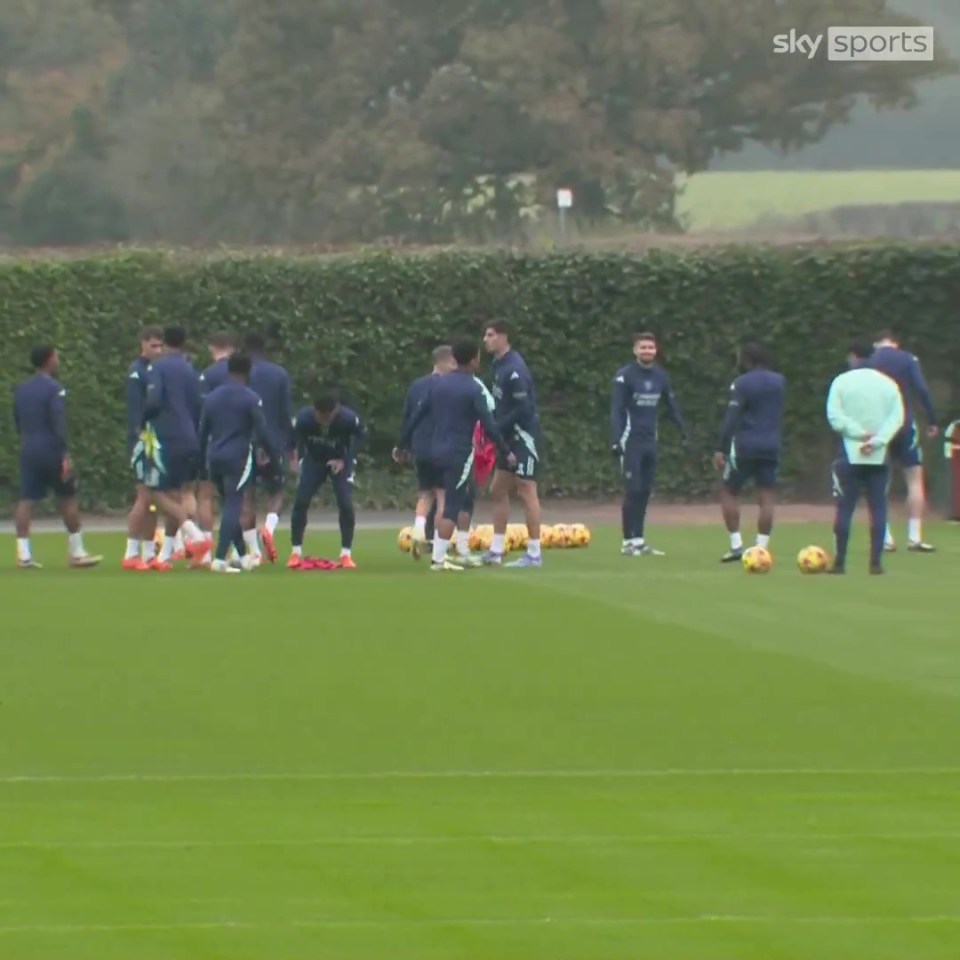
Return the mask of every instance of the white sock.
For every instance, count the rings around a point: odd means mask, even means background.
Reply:
[[[448,550],[450,545],[450,541],[442,539],[438,532],[434,538],[432,556],[432,563],[439,564],[444,562],[447,556]]]
[[[29,538],[17,538],[17,551],[18,559],[22,561],[27,561],[32,560],[31,547]]]
[[[505,546],[505,534],[498,534],[494,533],[492,540],[491,552],[495,554],[503,554]]]
[[[174,553],[175,541],[175,537],[165,537],[160,554],[160,561],[166,563],[170,561]]]
[[[265,521],[265,527],[271,535],[274,533],[279,523],[280,518],[278,513],[272,512],[267,514]]]
[[[469,543],[469,531],[458,530],[456,532],[456,547],[457,553],[461,556],[468,556],[470,552]]]
[[[139,557],[141,548],[141,541],[137,539],[128,538],[126,551],[125,560],[135,559]]]
[[[758,534],[757,536],[756,545],[764,549],[767,549],[769,545],[770,537],[769,535]]]
[[[85,554],[81,532],[68,534],[68,549],[71,557],[77,557],[84,556]]]
[[[889,523],[886,528],[885,537],[885,545],[893,545],[895,541],[893,537],[891,528]]]
[[[739,531],[730,534],[730,541],[731,549],[735,551],[742,549],[743,543],[741,535]]]
[[[187,524],[184,524],[184,526],[181,530],[177,532],[174,538],[174,552],[181,553],[184,551],[184,532],[187,528]],[[187,522],[192,524],[192,520]],[[199,530],[197,530],[198,535],[199,537]],[[194,524],[194,529],[197,529]]]
[[[142,552],[141,557],[144,562],[150,562],[156,557],[156,546],[155,541],[151,540],[145,540],[142,545]]]
[[[352,557],[352,549],[343,547],[341,550],[341,555],[340,553],[341,558],[348,558]]]
[[[922,521],[911,519],[908,522],[908,540],[912,543],[919,543],[922,539]]]
[[[257,530],[253,529],[254,530],[247,530],[243,532],[243,539],[247,549],[247,552],[255,555],[260,553]]]
[[[527,551],[529,556],[533,558],[540,558],[541,554],[541,544],[539,539],[529,539]]]
[[[426,539],[426,517],[416,516],[414,524],[414,537],[417,539]]]
[[[302,546],[293,546],[291,551],[293,556],[302,556],[302,550],[303,550]]]
[[[183,543],[184,539],[194,542],[200,541],[204,539],[204,535],[195,522],[191,520],[185,521],[177,535],[177,552],[183,551]]]

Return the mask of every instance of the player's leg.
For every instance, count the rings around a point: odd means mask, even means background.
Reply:
[[[411,551],[413,558],[418,560],[425,551],[427,543],[427,528],[428,516],[437,501],[438,491],[442,491],[442,469],[428,460],[418,459],[415,464],[418,489],[418,494],[415,511],[412,547]]]
[[[448,555],[450,544],[455,532],[457,520],[467,499],[472,468],[472,453],[463,466],[446,468],[444,476],[443,512],[438,514],[437,526],[433,544],[431,570],[438,571],[461,571],[465,565],[474,565],[471,557],[462,557],[451,559]]]
[[[327,473],[326,468],[307,457],[302,462],[291,513],[291,554],[288,564],[288,568],[299,568],[301,561],[309,507],[314,497],[325,480]]]
[[[908,551],[916,553],[934,553],[936,548],[925,542],[922,536],[922,526],[926,500],[924,468],[920,459],[920,449],[918,443],[911,451],[911,459],[904,469],[904,474],[907,487],[908,531]]]
[[[166,457],[163,470],[158,470],[151,476],[149,486],[159,507],[167,515],[166,534],[157,569],[168,569],[169,562],[176,557],[178,535],[185,543],[185,552],[198,566],[211,546],[211,539],[202,532],[194,520],[195,499],[190,492],[185,493],[195,482],[198,464],[196,454],[191,451],[184,454],[170,450]]]
[[[285,482],[285,469],[281,464],[267,471],[261,480],[266,499],[265,504],[266,514],[263,526],[260,531],[260,536],[265,554],[271,563],[275,563],[278,555],[275,543],[275,532],[279,524],[283,505]]]
[[[534,455],[528,455],[523,462],[518,462],[516,483],[517,495],[523,505],[528,534],[527,555],[509,565],[515,567],[542,566],[542,557],[540,536],[541,524],[541,506],[538,493],[537,476],[538,461]]]
[[[471,480],[464,495],[460,510],[457,517],[455,535],[454,533],[456,553],[458,557],[471,557],[470,542],[470,527],[475,504],[475,487],[473,481]]]
[[[435,535],[437,515],[442,516],[442,508],[439,504],[437,497],[437,490],[432,500],[426,517],[425,534],[425,538],[428,544],[432,544]]]
[[[844,459],[839,459],[834,462],[832,469],[833,496],[835,504],[834,531],[835,546],[832,573],[841,574],[845,572],[848,549],[853,519],[861,489],[861,475],[857,468]]]
[[[724,469],[720,498],[722,517],[730,539],[730,548],[721,559],[722,563],[738,562],[742,559],[743,543],[740,529],[741,517],[739,496],[747,480],[746,472],[737,463],[735,453],[731,452]]]
[[[762,460],[757,462],[756,466],[753,472],[754,483],[757,491],[758,515],[758,531],[756,545],[765,549],[769,548],[770,539],[774,525],[777,496],[778,472],[778,462],[771,460]]]
[[[147,569],[147,563],[142,558],[143,546],[150,528],[153,515],[150,510],[152,503],[149,491],[141,484],[136,484],[134,501],[128,514],[127,523],[127,546],[122,566],[124,570],[141,571]]]
[[[340,558],[341,566],[346,569],[354,569],[356,565],[352,558],[352,550],[356,526],[356,515],[353,499],[353,465],[348,463],[344,470],[339,474],[330,476],[338,511],[338,522],[341,538],[341,549]]]
[[[18,566],[24,569],[39,569],[42,565],[33,559],[30,537],[33,508],[33,504],[44,499],[47,492],[47,485],[41,471],[36,468],[28,459],[22,457],[20,461],[19,477],[20,481],[20,495],[15,510],[15,528]]]
[[[262,562],[262,554],[257,527],[256,502],[256,489],[258,485],[259,476],[255,473],[245,486],[242,506],[240,516],[240,520],[242,531],[242,539],[245,545],[244,555],[249,555],[256,558],[256,562]]]
[[[70,567],[83,568],[97,566],[102,560],[102,556],[92,556],[87,553],[84,546],[81,521],[77,497],[75,477],[71,476],[65,478],[58,472],[51,480],[50,485],[57,500],[58,509],[68,534],[68,550]]]
[[[641,556],[663,556],[662,552],[650,547],[645,541],[645,528],[646,516],[653,488],[657,461],[655,447],[645,447],[639,451],[636,461],[636,478],[632,488],[631,497],[633,502],[632,509],[634,520],[634,537],[631,550],[632,555]]]
[[[882,562],[887,528],[889,465],[862,467],[870,518],[871,541],[870,570],[872,574],[883,574]]]
[[[238,570],[227,562],[231,547],[236,547],[243,569],[253,569],[249,562],[253,557],[247,553],[242,534],[242,516],[248,475],[245,479],[243,471],[232,467],[228,464],[211,464],[211,475],[220,496],[221,504],[219,535],[211,567],[212,571],[218,573],[234,573]]]
[[[212,540],[212,534],[214,523],[214,506],[215,484],[209,479],[208,470],[204,465],[197,486],[197,502],[196,521],[202,532]],[[210,560],[210,556],[203,559]]]
[[[487,555],[488,562],[495,565],[502,563],[505,553],[505,542],[510,510],[510,498],[516,487],[516,475],[507,464],[505,460],[499,460],[495,470],[490,490],[493,526],[494,531],[492,545]]]

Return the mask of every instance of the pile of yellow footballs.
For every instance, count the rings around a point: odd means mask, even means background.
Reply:
[[[541,525],[541,548],[546,549],[570,549],[587,547],[591,541],[591,532],[585,524],[576,524]],[[508,553],[526,549],[529,537],[526,525],[520,524],[511,524],[507,526],[505,545]],[[470,549],[475,552],[485,551],[491,548],[494,533],[492,525],[480,525],[470,530]],[[406,553],[410,552],[413,536],[413,527],[405,527],[398,534],[398,545],[401,551]]]

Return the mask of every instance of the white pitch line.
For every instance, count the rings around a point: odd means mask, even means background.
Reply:
[[[807,842],[824,843],[871,842],[960,841],[960,831],[941,832],[811,833],[741,833],[594,835],[475,835],[447,836],[336,836],[309,838],[209,839],[48,840],[0,842],[0,850],[52,850],[173,849],[196,848],[214,849],[288,847],[364,847],[449,846],[476,844],[515,846],[534,845],[581,846],[624,845],[660,845],[721,842]]]
[[[465,780],[559,780],[727,778],[850,777],[960,776],[960,767],[822,768],[799,768],[716,768],[692,769],[674,768],[652,769],[486,770],[333,772],[314,772],[158,773],[94,774],[67,775],[49,774],[12,774],[0,776],[0,785],[35,784],[177,783],[260,782],[329,782]]]
[[[583,918],[457,918],[428,920],[336,919],[310,919],[271,923],[234,920],[199,922],[140,924],[48,924],[0,926],[0,935],[62,935],[100,933],[149,933],[187,930],[202,931],[235,930],[257,931],[303,929],[315,930],[384,929],[424,929],[470,927],[604,927],[717,924],[813,925],[848,926],[873,925],[960,924],[960,915],[927,915],[900,917],[882,916],[847,917],[839,916],[813,916],[729,915],[708,915],[663,917]]]

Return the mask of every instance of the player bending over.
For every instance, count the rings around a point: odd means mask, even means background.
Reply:
[[[88,555],[84,548],[76,494],[76,483],[68,450],[65,419],[65,390],[55,378],[59,364],[58,352],[52,345],[34,347],[29,358],[35,374],[14,389],[14,420],[20,443],[20,496],[15,515],[18,564],[21,569],[39,568],[40,564],[33,559],[30,538],[33,504],[46,498],[49,492],[53,493],[68,534],[68,554],[70,566],[76,568],[92,567],[100,563],[103,557]]]
[[[163,332],[160,326],[146,326],[140,332],[140,354],[127,370],[126,386],[127,452],[131,461],[137,444],[141,440],[145,424],[145,406],[147,371],[152,362],[161,355],[163,348]],[[156,558],[156,513],[152,511],[152,496],[148,488],[137,479],[135,486],[135,498],[127,520],[128,533],[127,546],[122,566],[124,570],[145,571],[153,569]]]
[[[427,521],[432,509],[443,515],[443,469],[434,461],[433,448],[434,420],[430,414],[422,418],[412,433],[411,447],[418,488],[418,495],[415,510],[413,543],[411,551],[414,559],[418,560],[427,547]],[[435,379],[450,373],[456,368],[452,348],[447,345],[440,345],[433,352],[434,365],[431,373],[416,380],[410,385],[406,396],[403,415],[404,428],[429,392]]]
[[[658,417],[661,399],[666,403],[669,416],[679,429],[684,443],[687,439],[685,426],[667,373],[656,361],[658,344],[652,333],[640,333],[634,337],[633,350],[636,361],[620,369],[614,379],[611,411],[612,451],[620,460],[625,488],[622,510],[623,543],[622,553],[629,556],[662,555],[661,551],[652,549],[645,541],[645,519],[653,487],[657,459]]]
[[[176,532],[182,532],[187,555],[198,567],[211,546],[211,537],[203,533],[194,521],[195,501],[191,492],[199,474],[200,456],[198,429],[202,403],[199,378],[193,366],[182,353],[187,334],[182,326],[171,326],[164,329],[164,353],[148,369],[145,414],[147,426],[133,456],[139,478],[151,491],[168,520],[165,537],[156,569],[170,570],[174,549]]]
[[[882,331],[877,338],[873,355],[866,361],[868,365],[892,378],[898,385],[905,412],[905,425],[889,447],[890,459],[902,467],[907,487],[908,525],[908,552],[931,553],[936,549],[922,540],[922,524],[925,502],[924,473],[918,428],[911,407],[911,396],[919,400],[928,423],[927,434],[932,440],[939,433],[931,395],[917,357],[901,348],[895,335],[890,331]],[[891,552],[897,549],[888,523],[885,533],[885,549]]]
[[[252,366],[250,357],[233,353],[227,362],[228,381],[208,395],[204,401],[199,430],[201,456],[222,503],[219,538],[211,570],[218,573],[236,573],[238,569],[227,564],[227,553],[233,545],[241,558],[241,570],[254,570],[259,558],[248,550],[242,533],[241,516],[245,494],[254,474],[254,448],[265,450],[273,461],[279,460],[283,452],[282,446],[275,446],[264,416],[262,400],[248,385]]]
[[[244,537],[249,551],[259,554],[256,520],[256,487],[262,487],[266,500],[266,516],[260,535],[264,553],[272,564],[278,559],[274,536],[282,511],[285,483],[285,462],[294,459],[295,443],[293,432],[293,407],[291,379],[285,368],[265,358],[266,340],[259,333],[247,337],[246,348],[252,360],[250,386],[263,402],[263,412],[273,449],[283,450],[285,457],[273,458],[267,449],[262,446],[256,450],[254,480],[248,489],[243,519]]]
[[[472,507],[472,477],[474,458],[474,433],[477,422],[481,423],[487,435],[496,445],[508,470],[516,466],[516,457],[498,429],[488,404],[488,393],[475,376],[480,362],[475,341],[461,340],[452,347],[457,369],[447,376],[436,378],[430,390],[406,424],[393,454],[396,461],[401,462],[409,449],[414,431],[423,419],[432,416],[434,424],[434,457],[443,470],[443,513],[438,523],[433,545],[431,569],[435,571],[461,571],[463,567],[475,565],[472,557],[449,558],[448,552],[458,519],[467,507]]]
[[[748,344],[741,349],[739,358],[742,374],[731,384],[728,408],[721,428],[718,449],[713,459],[716,469],[724,471],[721,498],[722,513],[730,538],[730,550],[721,558],[723,563],[737,562],[742,558],[743,543],[740,531],[740,509],[739,496],[746,484],[752,481],[756,489],[759,509],[757,546],[768,547],[774,521],[778,467],[782,444],[782,420],[786,383],[785,377],[771,369],[766,349],[758,344]]]
[[[299,479],[291,515],[292,552],[287,566],[294,570],[301,566],[303,543],[311,501],[323,484],[330,478],[337,504],[341,543],[341,567],[352,570],[357,566],[351,557],[356,521],[353,499],[353,484],[356,454],[365,440],[365,431],[358,415],[350,409],[340,404],[336,396],[328,393],[318,399],[313,406],[302,408],[296,419],[294,432],[299,460]]]
[[[827,400],[827,418],[831,427],[840,437],[838,457],[833,466],[833,484],[836,507],[834,528],[835,540],[835,561],[830,573],[845,574],[848,547],[854,513],[861,493],[866,493],[871,525],[870,574],[883,574],[882,557],[887,526],[887,494],[889,479],[889,454],[891,445],[902,432],[907,416],[900,389],[893,379],[865,364],[871,352],[867,345],[853,345],[848,359],[853,369],[838,376],[832,383]]]
[[[212,363],[199,376],[201,395],[204,399],[229,380],[228,360],[236,351],[236,337],[228,331],[222,331],[212,334],[208,339],[208,348]],[[212,538],[215,487],[208,475],[205,462],[201,459],[197,488],[197,522],[205,536]],[[208,565],[212,560],[212,551],[203,558],[203,565]]]
[[[512,467],[502,455],[495,469],[491,490],[494,533],[492,545],[484,560],[491,565],[503,565],[505,550],[505,537],[509,519],[511,495],[515,493],[523,504],[529,537],[526,555],[507,565],[516,568],[540,567],[542,563],[540,536],[541,512],[537,486],[537,475],[539,464],[540,425],[532,376],[522,356],[511,348],[508,327],[504,322],[495,322],[485,326],[483,338],[485,348],[493,357],[493,394],[496,404],[495,419],[498,429],[514,455]]]

